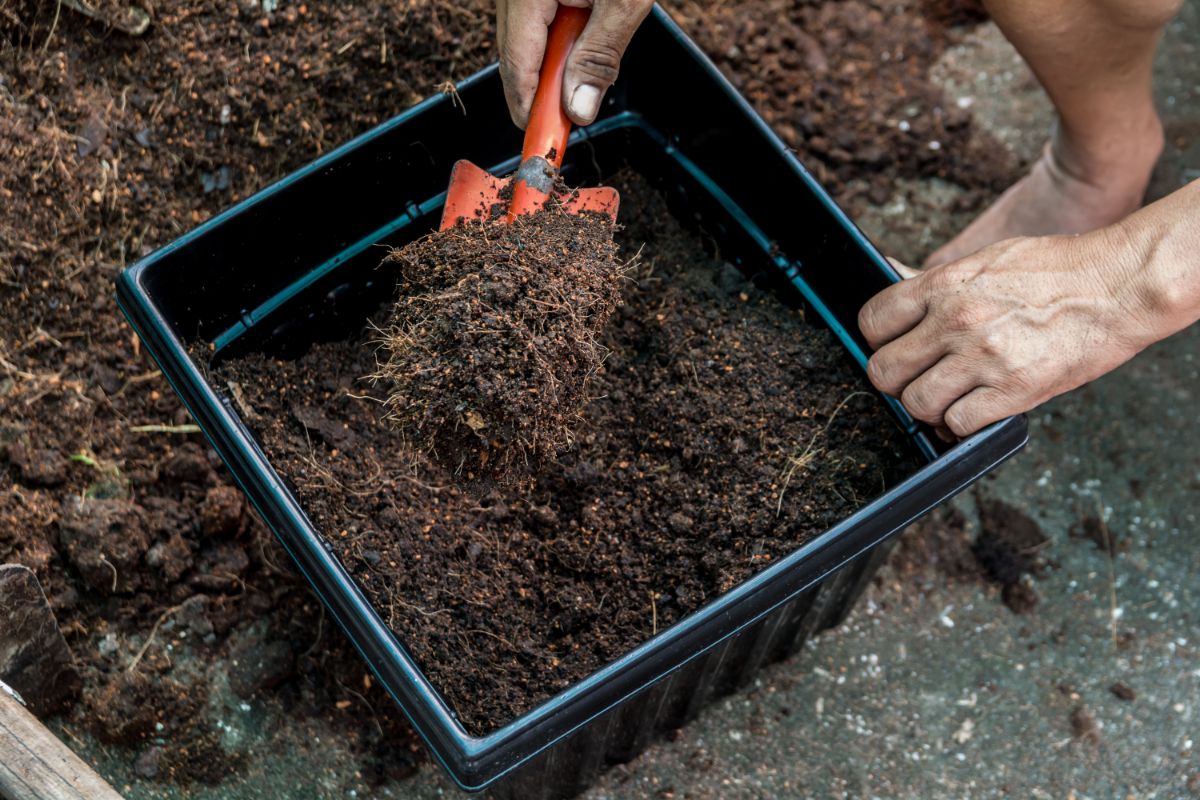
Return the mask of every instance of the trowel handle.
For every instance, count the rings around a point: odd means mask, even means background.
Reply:
[[[561,166],[572,124],[563,108],[562,92],[563,78],[568,56],[590,17],[591,9],[560,5],[548,31],[548,39],[525,135],[520,166],[515,178],[509,214],[510,220],[523,214],[532,213],[542,208],[553,186],[553,179]]]

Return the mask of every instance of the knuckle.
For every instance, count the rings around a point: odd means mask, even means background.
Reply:
[[[931,392],[919,382],[915,382],[905,389],[900,398],[903,405],[915,418],[924,422],[935,425],[941,422],[941,409],[936,407]]]
[[[982,336],[979,345],[981,352],[986,356],[990,358],[1006,358],[1008,354],[1005,338],[999,333],[995,331],[989,331]]]
[[[936,294],[943,294],[961,286],[973,270],[972,262],[966,260],[948,263],[923,274],[927,290]]]
[[[943,420],[943,424],[950,429],[952,433],[959,437],[964,437],[969,435],[975,431],[971,424],[971,418],[970,413],[967,409],[955,407],[947,411]]]
[[[885,358],[881,358],[878,354],[869,359],[867,367],[868,378],[875,387],[889,395],[895,395],[900,387],[896,386],[893,376],[893,370]]]
[[[858,325],[861,332],[868,342],[874,342],[876,337],[878,316],[874,302],[869,302],[860,309],[858,316]]]
[[[1011,364],[1006,367],[1005,381],[1011,392],[1022,395],[1030,393],[1036,386],[1036,380],[1032,370],[1025,365]]]
[[[614,43],[605,41],[591,41],[586,43],[579,43],[573,59],[576,68],[587,82],[610,86],[618,77],[622,52]]]
[[[940,292],[946,289],[953,283],[952,276],[955,270],[955,266],[953,263],[929,270],[922,274],[923,282],[927,290],[934,292]]]
[[[979,324],[979,315],[975,308],[969,303],[956,303],[951,305],[942,312],[945,326],[949,331],[962,332],[973,330]]]

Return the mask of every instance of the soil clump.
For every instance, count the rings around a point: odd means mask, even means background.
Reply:
[[[424,237],[387,255],[383,267],[398,278],[398,298],[381,333],[379,366],[373,377],[386,394],[385,408],[398,433],[466,480],[494,479],[503,482],[528,479],[530,467],[570,448],[580,413],[588,399],[588,384],[608,354],[599,337],[620,301],[625,266],[617,262],[612,220],[597,214],[573,215],[552,204],[541,212],[506,223],[469,221]]]

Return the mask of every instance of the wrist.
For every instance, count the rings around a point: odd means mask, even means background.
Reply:
[[[1182,330],[1200,319],[1200,211],[1200,181],[1196,181],[1177,192],[1144,208],[1125,220],[1098,232],[1108,243],[1113,260],[1114,296],[1122,298],[1136,328],[1135,335],[1139,349]]]

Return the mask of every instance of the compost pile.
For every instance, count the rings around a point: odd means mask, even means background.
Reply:
[[[604,665],[844,518],[910,471],[914,463],[904,435],[833,336],[711,254],[670,216],[664,201],[639,177],[626,173],[617,178],[628,227],[617,235],[622,250],[643,255],[599,344],[611,352],[592,378],[594,390],[577,420],[574,446],[531,471],[528,482],[482,488],[459,482],[452,467],[402,443],[380,415],[381,389],[364,381],[374,329],[366,325],[360,339],[318,345],[294,362],[255,355],[215,366],[217,386],[238,385],[264,450],[345,566],[472,733],[483,735]],[[463,301],[454,294],[441,300],[452,306]]]
[[[607,351],[598,338],[619,302],[624,266],[617,262],[611,220],[596,214],[572,215],[555,205],[511,222],[467,222],[391,251],[383,265],[398,272],[399,296],[384,328],[380,349],[383,356],[374,378],[387,395],[384,408],[400,433],[465,480],[491,479],[506,482],[525,478],[531,463],[550,459],[570,446],[591,376],[600,368]]]

